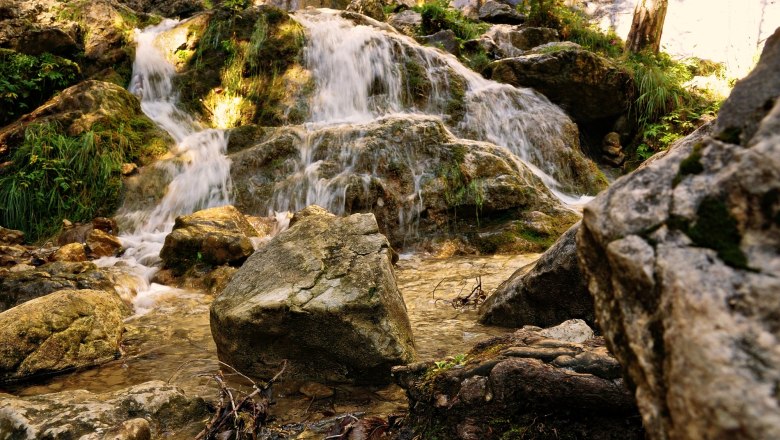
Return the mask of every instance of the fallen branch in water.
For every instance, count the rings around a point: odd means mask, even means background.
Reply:
[[[450,300],[441,298],[435,299],[435,303],[441,301],[451,305],[454,309],[462,309],[468,307],[476,308],[486,300],[487,296],[486,292],[482,289],[482,282],[481,275],[476,276],[476,283],[468,295],[462,296],[462,288],[456,297]]]
[[[209,421],[206,426],[194,439],[199,440],[214,440],[229,438],[238,440],[245,439],[256,439],[258,432],[267,421],[271,394],[271,387],[285,371],[288,362],[284,361],[280,371],[270,380],[261,387],[253,381],[230,366],[224,364],[252,383],[252,392],[241,397],[241,392],[229,387],[225,382],[221,371],[209,376],[216,381],[220,388],[220,399],[214,415]]]

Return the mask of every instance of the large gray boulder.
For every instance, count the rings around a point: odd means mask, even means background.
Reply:
[[[63,290],[27,302],[0,314],[0,382],[17,380],[37,375],[54,373],[69,369],[91,366],[114,359],[120,355],[120,343],[123,330],[123,318],[129,314],[129,309],[116,293],[96,290]]]
[[[767,90],[780,90],[780,79],[776,70],[780,36],[777,32],[768,42],[757,68],[737,86],[723,107],[721,128],[742,127],[736,136],[722,137],[742,145],[706,137],[697,142],[682,142],[664,156],[619,181],[586,206],[577,242],[580,264],[595,300],[596,315],[608,344],[635,388],[638,404],[651,439],[751,439],[780,438],[780,402],[777,391],[780,380],[780,183],[780,103],[777,94],[767,102]],[[749,129],[753,120],[761,121],[755,129]]]
[[[493,25],[481,38],[490,38],[497,47],[497,51],[500,58],[521,56],[525,52],[538,46],[549,43],[559,41],[559,35],[557,30],[549,28],[539,27],[528,27],[504,25]]]
[[[601,337],[593,337],[592,331],[581,321],[570,321],[554,328],[544,329],[527,327],[510,334],[478,343],[466,356],[437,362],[420,363],[394,368],[393,373],[398,384],[408,391],[410,413],[406,424],[421,438],[442,438],[468,440],[485,440],[515,438],[513,434],[532,433],[532,438],[552,439],[559,438],[616,439],[643,439],[644,435],[631,392],[623,382],[619,363],[607,350]]]
[[[67,391],[30,397],[19,397],[0,393],[0,432],[12,439],[80,439],[84,440],[113,439],[138,440],[167,437],[178,433],[183,438],[192,438],[191,427],[208,418],[207,404],[200,397],[188,397],[179,389],[162,381],[151,381],[117,391],[98,394],[82,390]]]
[[[411,362],[416,355],[405,303],[397,288],[392,267],[392,251],[386,238],[379,233],[373,214],[357,214],[344,218],[336,217],[316,205],[295,213],[289,229],[279,234],[246,261],[211,307],[211,328],[220,360],[249,375],[268,378],[277,372],[283,359],[290,361],[285,375],[322,381],[359,382],[386,382],[390,380],[390,366]]]
[[[593,301],[578,265],[575,239],[580,223],[576,223],[561,238],[541,256],[532,269],[520,268],[508,280],[501,284],[480,308],[480,323],[514,327],[529,325],[545,327],[555,325],[569,319],[583,319],[593,326],[594,320]]]
[[[607,118],[615,118],[628,110],[629,102],[630,80],[629,75],[609,60],[584,49],[563,45],[559,49],[499,60],[489,65],[485,74],[491,79],[521,87],[529,87],[534,88],[567,111],[575,121],[588,123]]]

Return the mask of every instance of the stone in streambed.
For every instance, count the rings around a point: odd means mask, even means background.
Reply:
[[[237,209],[230,205],[221,207],[205,209],[186,216],[181,216],[177,218],[172,232],[166,237],[165,242],[160,254],[164,267],[171,268],[176,275],[180,275],[197,263],[202,262],[212,266],[227,264],[234,265],[240,265],[255,251],[250,238],[260,235]]]
[[[285,376],[321,381],[364,382],[389,382],[390,367],[412,361],[416,355],[405,304],[397,288],[392,268],[392,251],[386,238],[380,234],[373,214],[357,214],[344,218],[337,217],[314,205],[296,213],[289,229],[279,234],[246,261],[211,307],[211,327],[219,358],[246,374],[258,377],[270,377],[279,371],[283,359],[290,361]]]
[[[36,375],[60,372],[64,370],[94,365],[117,358],[123,327],[122,320],[130,311],[116,293],[96,290],[63,290],[25,303],[0,313],[0,382],[17,380]]]

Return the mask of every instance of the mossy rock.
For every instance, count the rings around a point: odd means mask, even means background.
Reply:
[[[173,40],[174,44],[166,44],[168,57],[176,64],[181,74],[176,78],[177,88],[188,92],[181,94],[181,104],[187,110],[199,114],[214,127],[229,128],[252,123],[264,126],[277,126],[304,122],[308,115],[307,96],[314,91],[314,84],[309,72],[301,67],[304,38],[303,28],[284,11],[270,6],[260,6],[247,9],[238,14],[228,10],[217,10],[196,16],[164,34],[161,38]]]

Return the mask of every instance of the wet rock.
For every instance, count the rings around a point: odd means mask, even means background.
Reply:
[[[24,243],[24,232],[16,230],[5,228],[0,225],[0,245],[20,245]]]
[[[390,15],[387,20],[387,23],[400,32],[406,35],[413,37],[417,35],[417,31],[421,25],[422,19],[421,14],[415,11],[408,9],[395,14]]]
[[[500,60],[493,63],[486,69],[486,75],[493,80],[523,87],[532,87],[566,110],[577,122],[591,122],[607,118],[616,118],[628,110],[629,101],[630,79],[627,73],[619,68],[607,59],[586,50],[561,46],[562,49],[544,53],[538,53]]]
[[[461,363],[455,361],[415,364],[394,368],[393,373],[399,385],[407,390],[410,412],[407,422],[414,434],[422,438],[493,439],[506,438],[508,433],[531,431],[538,438],[640,439],[644,436],[632,395],[620,377],[620,364],[608,353],[602,338],[589,338],[581,342],[572,342],[545,337],[544,330],[531,328],[476,344]],[[548,329],[548,336],[557,333],[559,329]],[[582,324],[566,324],[575,327]]]
[[[122,248],[122,243],[117,237],[98,229],[93,229],[86,238],[86,245],[89,247],[91,256],[94,258],[108,257],[117,255]]]
[[[739,135],[731,137],[732,144],[695,133],[632,174],[620,180],[586,206],[577,242],[580,265],[594,299],[597,318],[612,352],[624,366],[627,378],[632,382],[645,425],[652,439],[773,438],[780,436],[777,384],[780,379],[780,304],[777,294],[780,290],[780,132],[774,129],[780,122],[780,100],[756,119],[756,107],[747,105],[747,96],[780,89],[780,78],[774,73],[780,40],[775,33],[753,73],[733,90],[734,103],[724,102],[724,121],[718,127],[741,127]],[[755,120],[761,121],[756,130],[748,129]]]
[[[165,242],[160,254],[164,267],[170,268],[178,275],[182,274],[190,267],[199,262],[214,266],[226,264],[240,265],[255,251],[250,238],[257,237],[258,233],[235,207],[229,205],[221,207],[205,209],[186,216],[178,217],[171,233],[166,237]]]
[[[181,433],[187,438],[186,427],[202,423],[209,416],[205,402],[200,397],[188,397],[179,389],[162,381],[152,381],[117,391],[100,394],[93,393],[82,390],[68,391],[31,397],[17,397],[0,393],[0,427],[13,438],[79,438],[85,440],[107,439],[116,440],[144,440],[152,438],[160,438]]]
[[[478,19],[487,23],[516,25],[524,23],[526,17],[507,4],[500,3],[494,0],[486,0],[480,7],[478,13]]]
[[[70,289],[82,289],[105,290],[113,291],[113,279],[109,273],[97,268],[94,264],[85,262],[54,262],[20,271],[15,271],[0,277],[0,311],[6,310],[30,300],[61,290]]]
[[[526,51],[547,43],[559,41],[559,36],[557,30],[549,28],[537,27],[525,27],[505,25],[495,25],[488,30],[482,38],[489,38],[495,43],[498,49],[498,53],[501,58],[520,56]]]
[[[337,217],[313,205],[296,214],[289,229],[281,233],[250,257],[211,306],[211,328],[220,360],[251,376],[270,377],[277,372],[283,359],[290,361],[285,375],[321,381],[386,382],[390,380],[390,367],[414,360],[415,350],[405,304],[396,286],[391,260],[391,251],[386,238],[379,233],[376,221],[372,214],[357,214],[344,218]]]
[[[308,204],[307,192],[299,189],[317,185],[336,196],[328,199],[328,209],[335,213],[373,212],[382,230],[394,246],[409,245],[424,233],[434,236],[448,233],[445,225],[457,218],[480,216],[484,218],[503,213],[511,217],[518,211],[540,211],[558,219],[570,215],[563,212],[556,200],[533,173],[510,156],[506,149],[487,143],[457,139],[448,132],[438,118],[420,116],[412,118],[390,117],[366,124],[324,129],[313,132],[297,127],[282,128],[271,139],[232,155],[231,175],[236,193],[236,205],[244,213],[264,215],[271,210],[295,210]],[[319,167],[308,174],[302,173],[300,145],[311,145],[313,157],[320,158]],[[342,169],[342,157],[352,157],[350,168]],[[584,160],[573,154],[570,163],[586,164]],[[313,184],[309,179],[313,172],[317,173]],[[299,187],[290,197],[286,191]],[[577,178],[587,178],[585,173]]]
[[[385,21],[385,16],[383,8],[385,4],[380,0],[352,0],[349,4],[346,9],[348,11],[359,13],[379,21]]]
[[[119,345],[123,329],[122,320],[130,311],[115,292],[91,290],[63,290],[40,298],[34,299],[0,313],[0,382],[17,380],[36,375],[55,373],[65,370],[95,365],[114,359],[119,356]]]
[[[438,47],[445,51],[453,54],[457,56],[460,52],[460,44],[455,34],[452,30],[446,29],[448,30],[442,30],[431,35],[419,37],[418,39],[421,43],[432,46]]]
[[[573,226],[549,249],[540,258],[532,268],[526,267],[518,269],[510,279],[501,284],[480,308],[480,322],[488,324],[515,327],[526,325],[547,326],[556,325],[567,319],[581,318],[593,326],[594,320],[593,301],[579,267],[576,248],[576,236],[580,223]]]
[[[82,262],[87,260],[86,251],[84,245],[80,243],[70,243],[60,247],[55,253],[53,257],[55,261],[68,262]]]

